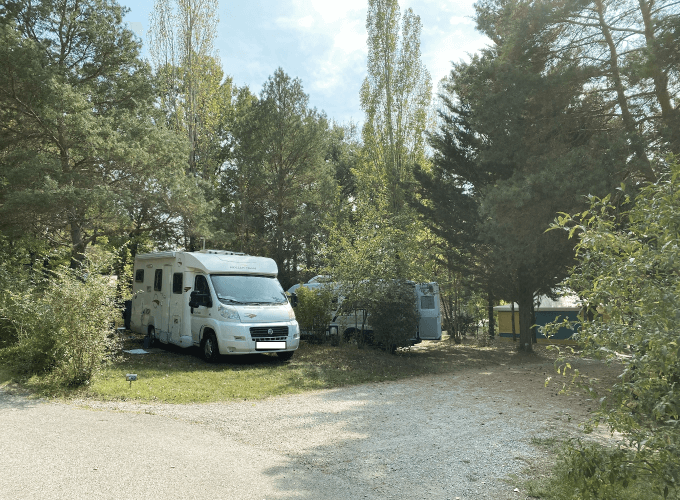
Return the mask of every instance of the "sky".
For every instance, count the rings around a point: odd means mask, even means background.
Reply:
[[[364,115],[359,102],[359,90],[366,75],[367,39],[365,24],[368,0],[220,0],[217,38],[215,45],[224,72],[232,77],[235,85],[247,85],[253,93],[258,94],[269,76],[280,66],[291,77],[300,79],[311,106],[325,112],[328,118],[341,124],[362,123]],[[475,30],[473,0],[400,0],[401,11],[411,8],[422,20],[421,46],[422,60],[431,75],[434,86],[450,72],[452,62],[469,61],[469,55],[478,51],[489,43],[488,39]],[[143,57],[148,57],[146,43],[150,14],[153,8],[154,0],[118,0],[121,4],[131,9],[124,20],[143,41]]]

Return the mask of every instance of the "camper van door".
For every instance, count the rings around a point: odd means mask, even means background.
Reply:
[[[420,316],[419,329],[419,337],[424,340],[440,340],[442,332],[441,327],[441,318],[439,298],[439,290],[438,283],[421,283],[416,286],[416,292]]]
[[[162,268],[162,286],[159,295],[160,301],[159,308],[160,330],[170,333],[170,298],[171,278],[172,264],[164,264]]]
[[[191,331],[194,342],[197,342],[200,337],[200,330],[210,316],[210,309],[205,305],[199,305],[198,307],[194,307],[191,313]],[[203,295],[210,297],[210,290],[207,276],[203,274],[196,274],[194,280],[193,287],[193,291]]]

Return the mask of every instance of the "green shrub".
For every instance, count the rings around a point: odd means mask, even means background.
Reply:
[[[296,291],[298,302],[295,312],[296,318],[302,331],[316,341],[324,341],[326,336],[326,330],[331,320],[331,314],[333,294],[331,290],[327,288],[309,288],[302,285]]]
[[[576,246],[578,263],[564,285],[577,293],[587,307],[575,336],[586,355],[603,358],[620,363],[623,369],[622,375],[600,400],[599,419],[622,436],[621,451],[611,454],[604,460],[601,455],[576,450],[574,460],[593,467],[580,468],[583,480],[597,497],[595,486],[601,485],[601,492],[607,492],[608,485],[622,485],[632,477],[632,471],[645,471],[651,479],[649,484],[662,484],[662,494],[676,493],[680,480],[680,323],[680,289],[678,278],[680,269],[680,164],[671,164],[658,182],[643,187],[636,196],[625,195],[625,185],[618,200],[591,198],[591,209],[573,216],[563,214],[556,224],[579,238]],[[599,474],[595,481],[584,473],[591,470]]]
[[[115,288],[111,283],[110,277],[98,274],[95,266],[91,265],[83,270],[76,271],[63,267],[37,282],[3,269],[0,278],[5,286],[0,300],[0,313],[5,330],[11,330],[12,343],[0,351],[0,360],[19,376],[50,376],[59,385],[77,386],[89,381],[98,371],[111,353],[114,346],[113,323],[119,314],[119,310],[114,300]]]
[[[411,338],[415,337],[419,320],[419,315],[415,298],[415,293],[413,285],[402,281],[392,280],[390,281],[374,283],[371,287],[372,291],[368,295],[369,321],[373,329],[373,342],[391,351],[399,347],[409,346]]]
[[[558,456],[548,475],[530,479],[520,486],[528,492],[528,498],[538,498],[547,500],[678,500],[677,490],[667,485],[664,480],[648,467],[643,456],[639,455],[640,451],[622,447],[610,447],[591,442],[586,442],[580,439],[573,439],[558,445],[555,451]]]

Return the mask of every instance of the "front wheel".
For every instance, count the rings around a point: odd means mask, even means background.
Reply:
[[[153,347],[155,339],[155,328],[151,325],[148,330],[148,335],[144,338],[143,345],[144,348],[149,348]]]
[[[287,360],[291,359],[294,354],[295,351],[281,351],[283,352],[278,352],[276,353],[279,359],[283,361],[287,361]]]
[[[219,356],[219,349],[216,337],[214,333],[210,332],[205,335],[202,344],[202,354],[204,359],[209,362],[215,362]]]

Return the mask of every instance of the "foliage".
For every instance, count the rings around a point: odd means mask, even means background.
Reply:
[[[300,329],[316,341],[324,341],[327,328],[332,318],[334,292],[328,287],[313,288],[309,288],[302,285],[295,290],[297,297],[298,303],[295,310],[296,319],[300,325]]]
[[[623,447],[613,448],[593,442],[586,442],[581,439],[571,439],[565,442],[553,439],[539,444],[548,446],[551,452],[556,454],[556,461],[550,465],[550,473],[524,481],[518,486],[527,492],[529,498],[539,498],[545,500],[611,500],[615,499],[638,500],[678,499],[677,491],[668,488],[646,469],[637,467],[632,459],[636,453]]]
[[[553,65],[576,64],[587,74],[589,92],[598,97],[600,112],[618,118],[607,122],[607,127],[620,127],[629,153],[622,164],[633,178],[644,178],[650,181],[656,178],[652,157],[669,152],[680,155],[679,114],[677,101],[680,55],[677,50],[680,35],[677,3],[671,0],[608,0],[574,1],[570,0],[548,8],[539,3],[524,13],[530,24],[543,26],[536,33],[552,33],[549,45]]]
[[[398,280],[367,283],[367,308],[369,312],[369,321],[372,327],[372,342],[392,352],[398,347],[405,347],[410,345],[410,339],[414,338],[418,327],[419,315],[415,298],[414,284]]]
[[[590,209],[574,215],[561,214],[555,226],[569,231],[569,235],[577,239],[578,264],[564,283],[580,296],[587,308],[576,338],[586,354],[610,360],[621,360],[624,368],[621,378],[603,398],[599,416],[611,430],[622,433],[624,456],[612,455],[632,471],[644,470],[666,487],[676,491],[680,480],[680,332],[678,325],[680,306],[680,286],[677,279],[680,268],[680,164],[670,163],[658,182],[645,186],[635,197],[628,195],[622,185],[620,199],[609,196],[602,198],[590,197]],[[583,454],[584,466],[601,459],[595,454]]]
[[[360,92],[361,105],[366,114],[362,134],[364,145],[364,163],[358,174],[360,186],[367,192],[369,197],[374,197],[376,192],[387,196],[392,211],[401,210],[405,200],[404,188],[412,181],[412,171],[416,164],[423,164],[425,143],[424,133],[428,125],[428,114],[431,97],[431,82],[429,73],[421,61],[420,44],[421,20],[411,9],[407,9],[402,18],[397,0],[369,0],[366,24],[368,35],[368,55],[367,74]]]
[[[151,24],[148,34],[150,51],[155,68],[159,89],[159,105],[164,112],[169,126],[188,140],[189,148],[187,171],[208,180],[213,179],[219,167],[220,145],[220,129],[231,106],[232,83],[230,78],[225,78],[213,45],[217,34],[218,14],[218,2],[214,0],[155,0],[150,20]]]
[[[258,100],[245,88],[239,92],[231,133],[230,153],[220,180],[220,212],[216,217],[216,224],[225,242],[236,250],[271,256],[277,263],[281,282],[286,289],[300,279],[300,267],[313,268],[318,266],[316,256],[320,243],[324,238],[324,224],[336,201],[335,164],[325,161],[330,132],[325,115],[309,107],[309,99],[298,78],[292,78],[279,68],[265,83]]]
[[[430,229],[442,240],[442,250],[453,270],[463,270],[474,278],[479,288],[494,298],[518,303],[520,316],[520,347],[531,350],[531,305],[535,295],[548,293],[565,275],[573,260],[573,247],[564,235],[545,232],[558,211],[575,211],[583,207],[583,194],[605,194],[615,185],[616,169],[613,159],[626,158],[617,135],[609,133],[596,101],[588,93],[586,74],[572,64],[554,65],[549,57],[550,36],[526,19],[527,3],[491,1],[477,3],[477,26],[495,43],[465,63],[455,64],[449,77],[442,82],[438,130],[429,137],[435,152],[432,171],[417,172],[419,188],[415,204]]]
[[[194,179],[184,179],[182,161],[185,157],[185,144],[172,133],[158,126],[161,121],[154,106],[154,89],[149,67],[140,57],[140,46],[133,33],[123,23],[124,8],[110,0],[44,0],[39,2],[14,2],[0,20],[0,170],[0,228],[7,236],[40,238],[52,248],[65,247],[71,252],[74,265],[83,259],[87,247],[103,236],[137,235],[156,232],[168,238],[179,229],[178,224],[186,213],[201,213],[203,201]]]
[[[13,340],[8,347],[0,350],[0,360],[19,376],[28,377],[34,375],[45,376],[62,386],[77,386],[90,381],[111,357],[115,339],[113,335],[112,326],[121,313],[115,302],[115,287],[108,275],[100,274],[101,266],[90,263],[83,269],[73,270],[62,266],[55,271],[44,274],[37,270],[30,273],[4,266],[0,267],[0,281],[2,288],[0,299],[0,315],[4,327],[13,330]]]

